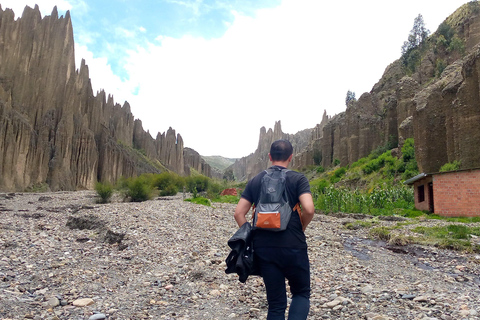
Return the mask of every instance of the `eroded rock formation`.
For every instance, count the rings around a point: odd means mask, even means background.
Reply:
[[[297,154],[295,159],[302,159],[302,165],[312,164],[314,155],[321,156],[322,166],[331,166],[337,158],[341,165],[346,165],[366,156],[376,148],[387,144],[401,147],[406,138],[414,138],[417,160],[420,171],[437,172],[444,163],[460,160],[462,168],[480,167],[480,157],[477,146],[480,142],[480,89],[479,71],[480,67],[480,22],[478,3],[469,3],[460,8],[446,20],[448,24],[465,46],[466,57],[462,58],[461,50],[447,50],[437,44],[438,34],[429,38],[428,49],[422,56],[422,60],[413,74],[407,76],[399,59],[388,66],[379,82],[375,84],[370,92],[364,94],[356,101],[350,102],[346,111],[331,118],[322,127],[323,135],[313,135],[308,147],[302,154]],[[439,63],[448,65],[441,75],[436,74]]]
[[[103,92],[93,94],[87,65],[82,61],[80,68],[75,69],[73,29],[69,12],[59,18],[56,6],[51,15],[42,18],[38,6],[33,9],[27,6],[21,18],[15,20],[13,10],[0,8],[0,190],[21,190],[37,184],[48,184],[51,190],[92,189],[97,180],[114,182],[122,176],[128,177],[147,172],[157,172],[168,169],[184,175],[185,171],[183,139],[170,128],[166,133],[160,134],[154,139],[142,127],[141,121],[135,120],[128,103],[121,106]],[[202,174],[210,169],[206,164]]]
[[[261,171],[266,169],[269,165],[269,159],[268,155],[272,142],[273,142],[279,139],[286,139],[290,141],[294,149],[294,154],[298,154],[308,145],[311,135],[312,129],[306,129],[295,134],[287,134],[282,132],[281,125],[281,121],[276,121],[273,131],[271,128],[267,131],[265,127],[260,128],[259,143],[255,152],[246,157],[244,157],[238,160],[226,170],[232,169],[236,180],[244,181],[251,178]]]

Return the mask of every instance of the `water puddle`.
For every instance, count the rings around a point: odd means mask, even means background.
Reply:
[[[343,244],[345,250],[360,260],[372,260],[369,249],[365,247],[370,247],[383,248],[391,251],[398,254],[402,254],[404,258],[420,269],[430,271],[435,270],[435,268],[431,266],[427,263],[420,262],[418,258],[429,256],[423,250],[414,246],[393,246],[389,245],[385,242],[380,240],[362,239],[353,237],[345,240]]]

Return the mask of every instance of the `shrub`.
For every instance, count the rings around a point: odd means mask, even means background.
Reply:
[[[406,180],[417,175],[418,173],[418,166],[415,157],[415,153],[414,142],[413,138],[407,138],[402,148],[402,161],[403,163],[401,172],[403,171],[402,179]]]
[[[162,189],[159,194],[161,195],[159,196],[173,196],[177,194],[178,193],[178,189],[176,185],[172,183]]]
[[[456,51],[463,55],[465,52],[465,45],[463,41],[459,37],[455,35],[452,39],[448,48],[449,49],[447,50],[451,52]]]
[[[166,171],[156,175],[152,179],[152,186],[160,191],[160,196],[171,196],[177,194],[179,190],[181,190],[185,183],[183,178],[177,174],[172,172],[166,172]]]
[[[328,181],[324,179],[318,179],[311,182],[311,188],[312,190],[322,194],[324,193],[326,188],[330,185],[329,181]]]
[[[455,171],[460,169],[461,162],[456,160],[452,162],[444,164],[440,169],[440,172]]]
[[[186,180],[187,190],[190,192],[194,192],[194,189],[196,189],[196,192],[203,192],[207,190],[210,179],[210,178],[207,177],[203,175],[194,175],[196,176],[191,176],[186,178]]]
[[[214,181],[215,180],[209,180],[209,183],[208,183],[206,192],[207,198],[212,199],[214,199],[218,197],[223,189],[224,189],[222,185],[222,184],[219,183]]]
[[[99,198],[99,203],[106,203],[110,202],[110,200],[113,194],[113,187],[110,183],[105,183],[97,182],[95,186],[95,189]]]
[[[346,173],[346,168],[344,167],[342,167],[334,171],[333,175],[330,178],[330,182],[333,184],[339,181],[340,181],[341,177]]]
[[[451,28],[449,24],[447,24],[444,20],[439,26],[437,32],[440,35],[437,39],[437,43],[441,42],[440,43],[447,47],[450,42],[455,34],[455,30]]]
[[[128,198],[133,202],[141,202],[146,201],[150,199],[152,195],[152,187],[149,180],[141,176],[136,178],[129,181],[125,195]]]

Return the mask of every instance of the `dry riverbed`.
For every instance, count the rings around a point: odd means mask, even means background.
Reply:
[[[233,218],[234,204],[214,204],[210,207],[184,202],[181,196],[159,198],[141,203],[124,203],[96,204],[93,191],[76,192],[0,194],[0,319],[217,319],[266,319],[265,291],[260,277],[251,277],[242,285],[235,275],[226,275],[224,261],[229,252],[227,241],[237,228]],[[480,255],[419,246],[390,246],[380,241],[369,240],[365,229],[347,230],[344,225],[355,220],[351,215],[331,216],[317,214],[307,230],[311,268],[312,291],[310,319],[480,319]],[[440,222],[424,221],[422,225],[429,226]],[[393,221],[381,221],[380,224],[391,225]]]

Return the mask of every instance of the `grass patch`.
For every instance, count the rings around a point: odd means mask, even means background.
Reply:
[[[194,198],[188,198],[184,200],[184,201],[193,203],[207,206],[211,206],[211,201],[209,199],[202,197],[198,197]]]
[[[391,235],[391,236],[388,242],[391,245],[400,246],[404,246],[414,242],[413,238],[412,237],[408,237],[402,234],[398,234],[394,235]]]
[[[374,224],[376,222],[370,221],[368,221],[358,220],[353,222],[345,224],[345,228],[351,230],[355,230],[363,228],[371,228]]]
[[[388,241],[391,239],[391,233],[389,229],[387,227],[381,226],[382,227],[378,227],[372,228],[369,232],[369,236],[374,239],[378,239],[389,242]]]
[[[223,195],[225,196],[220,196],[213,199],[212,198],[212,202],[223,203],[237,204],[240,198],[240,196],[228,195]]]
[[[471,252],[480,252],[480,245],[473,245],[470,241],[472,235],[476,236],[480,236],[480,227],[469,227],[464,225],[452,224],[453,225],[429,227],[420,226],[411,230],[422,235],[418,242],[424,244],[434,245],[440,248]]]

